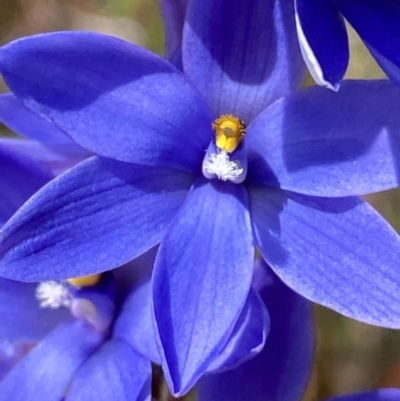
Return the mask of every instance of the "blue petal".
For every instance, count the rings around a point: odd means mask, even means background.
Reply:
[[[36,284],[28,284],[0,278],[0,340],[17,341],[21,342],[26,341],[38,341],[52,329],[66,319],[69,315],[69,311],[65,308],[54,310],[46,309],[40,307],[35,295]]]
[[[301,399],[309,379],[312,366],[314,343],[314,334],[311,305],[308,301],[294,293],[275,278],[273,284],[264,289],[261,294],[270,313],[271,323],[271,329],[264,348],[257,356],[233,370],[217,374],[208,375],[201,379],[197,387],[197,401],[263,401],[268,400],[291,401]]]
[[[243,186],[216,181],[199,180],[176,217],[174,222],[160,246],[156,261],[153,279],[154,312],[164,374],[172,392],[177,395],[186,393],[206,370],[211,361],[222,351],[233,329],[247,298],[252,276],[253,262],[252,235],[247,207],[248,196]]]
[[[52,175],[35,162],[15,152],[0,144],[0,228],[25,201],[51,179]]]
[[[149,361],[138,355],[123,341],[111,340],[106,343],[98,350],[76,371],[66,397],[64,401],[86,401],[90,400],[105,401],[115,400],[122,401],[151,401],[151,395],[150,383],[151,375],[151,366]]]
[[[40,117],[25,106],[24,102],[13,95],[9,93],[0,95],[0,121],[15,132],[23,136],[49,144],[75,144],[66,134],[56,127]]]
[[[34,348],[6,377],[0,384],[0,401],[26,401],[61,400],[74,373],[82,363],[99,345],[102,339],[101,335],[93,330],[82,321],[70,321],[59,327]]]
[[[192,0],[189,5],[185,26],[183,44],[183,60],[184,70],[208,101],[215,115],[233,114],[248,123],[270,103],[298,88],[304,74],[304,66],[298,46],[295,28],[293,1],[257,0],[218,0]]]
[[[78,163],[91,156],[92,156],[92,153],[71,142],[62,144],[63,143],[55,144],[45,144],[32,140],[24,140],[13,138],[0,138],[0,147],[7,148],[13,152],[17,152],[31,159],[45,169],[52,172],[54,175],[58,175]]]
[[[251,209],[256,241],[263,257],[286,284],[305,297],[345,315],[368,323],[387,327],[400,328],[400,277],[398,273],[400,245],[400,238],[385,220],[368,204],[357,198],[337,198],[333,199],[310,197],[268,188],[254,188],[251,192]]]
[[[347,33],[344,20],[333,1],[295,0],[296,12],[296,24],[299,42],[302,54],[310,73],[318,85],[325,86],[335,91],[339,89],[340,82],[343,78],[347,68],[349,60],[349,53]]]
[[[206,371],[213,372],[231,369],[250,359],[262,350],[270,328],[270,321],[268,313],[259,295],[253,289],[249,293],[246,303],[235,325],[235,327],[224,349],[211,364]]]
[[[134,45],[112,37],[88,32],[60,32],[29,37],[15,41],[0,49],[0,70],[6,82],[16,96],[25,100],[25,104],[44,119],[53,123],[84,147],[96,153],[122,161],[151,165],[161,165],[189,170],[198,170],[206,148],[212,135],[211,125],[212,117],[204,101],[178,70],[166,61],[151,53]]]
[[[394,78],[400,83],[400,54],[398,50],[400,46],[400,2],[391,0],[365,0],[358,2],[354,2],[346,0],[337,0],[336,2],[338,7],[344,16],[354,28],[371,51],[384,71],[388,74],[389,77]]]
[[[160,358],[156,343],[153,324],[151,283],[150,278],[138,281],[131,290],[127,298],[124,302],[122,309],[116,322],[114,327],[113,334],[114,338],[121,338],[133,348],[137,353],[158,364],[161,364]]]
[[[367,194],[393,188],[399,185],[400,173],[400,89],[386,80],[379,81],[344,81],[338,94],[318,87],[309,88],[292,97],[280,100],[266,110],[248,129],[246,144],[249,150],[248,179],[256,183],[270,185],[305,194],[327,197],[337,197]]]
[[[189,0],[161,0],[159,1],[163,18],[165,33],[165,54],[168,59],[176,65],[181,66],[181,50],[183,27],[187,8]]]
[[[193,179],[177,170],[140,166],[99,157],[94,157],[82,163],[52,181],[40,191],[9,220],[1,232],[0,255],[0,272],[3,277],[25,281],[41,281],[49,279],[63,279],[96,273],[117,267],[138,256],[159,242],[173,217],[183,202]]]
[[[400,401],[400,389],[381,389],[373,391],[365,392],[361,393],[357,393],[336,397],[330,398],[326,401]]]

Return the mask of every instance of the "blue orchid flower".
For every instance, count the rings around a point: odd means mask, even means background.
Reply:
[[[255,246],[282,281],[305,297],[351,317],[387,327],[400,327],[400,300],[398,266],[399,238],[390,225],[358,196],[398,186],[398,160],[391,150],[399,147],[400,116],[397,110],[400,92],[387,81],[349,81],[338,94],[314,87],[294,94],[303,76],[301,55],[298,50],[292,3],[267,1],[192,0],[187,10],[182,46],[183,73],[164,59],[119,39],[87,32],[69,32],[40,35],[12,42],[0,49],[0,70],[9,88],[34,114],[62,130],[83,147],[98,154],[50,182],[27,202],[6,224],[1,232],[0,274],[7,278],[28,281],[58,280],[110,270],[133,259],[159,243],[152,281],[156,338],[165,375],[174,395],[184,394],[217,360],[227,347],[241,317],[254,312],[257,327],[265,327],[264,310],[251,290]]]
[[[300,46],[306,63],[310,72],[317,84],[328,87],[333,90],[338,90],[341,81],[347,69],[349,58],[349,52],[348,41],[344,18],[352,25],[386,74],[396,82],[400,84],[400,56],[398,50],[400,43],[400,3],[392,0],[361,0],[357,1],[339,0],[295,0],[296,14],[296,22]]]

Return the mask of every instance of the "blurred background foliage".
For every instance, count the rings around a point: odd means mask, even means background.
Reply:
[[[313,376],[304,400],[319,400],[334,395],[361,390],[380,387],[400,387],[400,331],[377,328],[341,316],[322,307],[315,306],[315,321],[317,332],[317,340],[315,364]],[[163,26],[157,0],[0,0],[0,45],[4,44],[19,37],[44,32],[60,30],[90,30],[114,35],[146,47],[160,54],[163,50]],[[347,74],[347,78],[383,78],[384,75],[353,30],[349,28],[351,47],[351,63]],[[383,193],[369,196],[367,200],[373,204],[396,229],[400,232],[400,190],[394,190]],[[160,394],[163,399],[169,399],[165,385],[162,385]],[[14,135],[4,127],[0,126],[0,135]],[[305,78],[305,85],[314,84],[309,76]],[[8,89],[0,81],[0,91],[4,92]]]

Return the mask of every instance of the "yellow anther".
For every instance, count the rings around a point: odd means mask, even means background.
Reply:
[[[243,121],[232,115],[222,115],[216,120],[215,120],[212,126],[216,133],[216,146],[220,149],[229,153],[233,152],[237,147],[243,138],[245,134],[245,125]]]
[[[94,274],[96,275],[80,276],[82,277],[71,278],[67,280],[69,284],[79,287],[87,287],[96,285],[100,280],[101,276],[101,274]]]

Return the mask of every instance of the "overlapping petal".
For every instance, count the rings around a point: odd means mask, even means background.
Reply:
[[[213,372],[231,369],[240,364],[253,357],[260,352],[264,345],[270,329],[270,321],[268,313],[262,300],[256,291],[250,290],[246,303],[235,325],[235,327],[224,349],[211,364],[208,368],[208,372]]]
[[[400,328],[400,281],[398,257],[400,250],[400,238],[385,220],[368,204],[357,198],[323,198],[309,197],[270,188],[253,188],[250,192],[252,221],[257,244],[264,258],[284,282],[304,297],[331,308],[344,315],[372,324],[395,328]]]
[[[166,61],[148,51],[113,37],[87,32],[61,32],[34,36],[12,42],[0,49],[0,71],[8,85],[17,97],[24,99],[26,105],[42,118],[53,123],[84,147],[103,156],[134,163],[175,167],[185,170],[198,170],[203,154],[212,134],[210,127],[212,117],[203,99],[178,70]]]
[[[326,86],[330,89],[337,90],[342,79],[346,71],[349,60],[349,53],[347,33],[344,20],[333,1],[295,0],[296,12],[296,27],[301,51],[310,73],[318,85]]]
[[[347,19],[370,49],[384,71],[392,78],[394,78],[400,84],[400,54],[398,50],[400,46],[400,26],[399,22],[400,16],[400,3],[392,0],[364,0],[360,2],[355,2],[344,0],[336,0],[337,5],[344,16]]]
[[[189,5],[185,24],[183,42],[183,62],[184,70],[207,100],[216,116],[223,114],[234,114],[248,123],[270,103],[298,88],[304,72],[302,59],[298,46],[295,28],[293,1],[251,0],[244,2],[240,0],[192,0]]]
[[[0,144],[0,228],[6,221],[27,199],[44,185],[52,178],[52,174],[33,161]]]
[[[0,121],[15,132],[23,136],[48,144],[74,144],[74,142],[63,132],[55,126],[39,116],[28,108],[21,99],[19,99],[11,93],[0,95]]]
[[[396,86],[385,80],[376,81],[344,81],[338,94],[315,86],[293,96],[276,102],[257,118],[249,128],[246,143],[249,150],[249,180],[260,184],[266,184],[301,193],[326,197],[335,197],[367,194],[393,188],[400,184],[400,114],[397,109],[400,102],[400,91]]]
[[[93,154],[80,146],[71,142],[62,144],[63,143],[53,144],[46,144],[33,140],[28,139],[24,140],[13,138],[0,137],[0,147],[16,152],[35,162],[48,171],[51,171],[54,175],[58,175],[76,164],[93,155]]]
[[[176,394],[185,394],[206,370],[211,361],[222,351],[233,329],[247,298],[252,276],[253,264],[252,236],[248,211],[248,196],[243,186],[199,179],[197,185],[193,188],[160,246],[156,260],[153,278],[154,312],[158,331],[157,335],[165,375],[171,390]]]
[[[163,17],[165,32],[165,56],[177,65],[181,65],[181,49],[183,29],[186,12],[189,0],[161,0],[159,1]]]
[[[49,331],[68,318],[70,312],[66,309],[61,309],[53,310],[41,308],[35,296],[36,284],[28,284],[0,278],[0,343],[2,340],[23,342],[26,341],[32,342],[41,340]]]
[[[0,384],[0,401],[7,401],[40,401],[52,399],[56,400],[62,398],[74,373],[85,359],[99,346],[102,336],[87,325],[82,321],[70,321],[60,326],[33,349],[6,377]]]
[[[271,329],[264,348],[257,356],[232,370],[217,374],[210,374],[201,379],[197,387],[197,401],[237,401],[250,400],[259,401],[272,400],[287,401],[300,400],[306,387],[311,372],[314,343],[314,337],[311,304],[306,300],[292,291],[275,278],[274,283],[263,290],[262,295],[271,317]]]
[[[120,401],[151,401],[151,395],[150,383],[151,375],[151,366],[149,361],[135,353],[127,344],[122,341],[112,339],[105,344],[97,351],[76,371],[64,401],[86,401],[94,399],[101,401],[117,400]]]
[[[160,358],[155,339],[152,310],[152,302],[151,281],[149,279],[138,282],[132,289],[124,302],[123,307],[115,324],[113,332],[113,336],[122,339],[134,349],[137,353],[158,364],[161,363]]]
[[[119,266],[138,256],[159,242],[177,211],[183,202],[192,182],[191,177],[176,170],[134,165],[99,157],[94,157],[82,163],[52,181],[40,191],[11,218],[0,233],[0,272],[3,277],[27,281],[42,281],[48,279],[64,279],[108,270]]]

